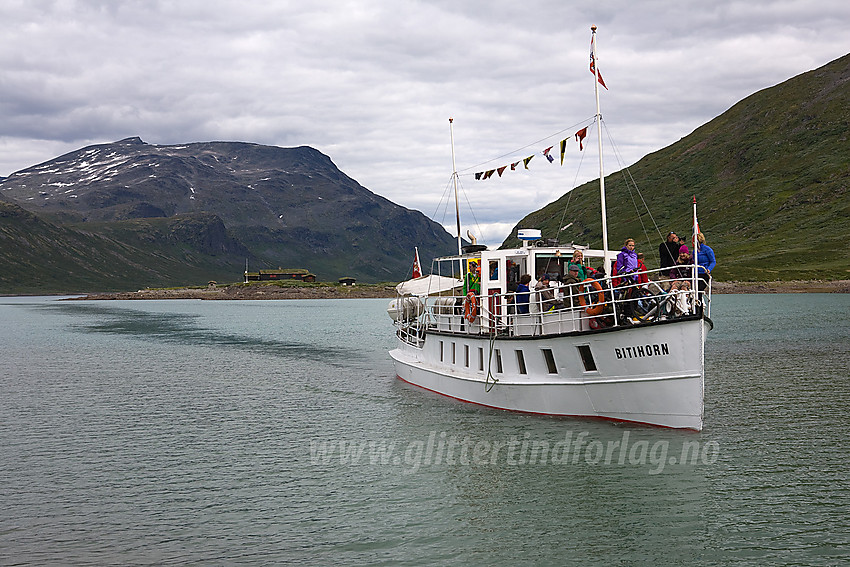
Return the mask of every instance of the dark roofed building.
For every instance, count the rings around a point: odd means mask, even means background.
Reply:
[[[294,280],[306,282],[316,282],[316,275],[311,273],[305,269],[285,269],[279,268],[277,269],[260,270],[257,272],[245,272],[245,282],[254,281],[275,281]]]

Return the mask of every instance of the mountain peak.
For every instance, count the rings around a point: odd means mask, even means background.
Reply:
[[[447,254],[453,249],[453,240],[442,226],[416,211],[411,211],[369,191],[339,170],[327,155],[309,146],[287,148],[242,142],[199,142],[169,145],[149,145],[136,136],[114,142],[88,146],[18,172],[0,183],[0,196],[36,214],[48,214],[54,223],[87,223],[86,229],[107,235],[110,225],[158,219],[163,222],[182,216],[215,215],[262,266],[302,265],[323,278],[335,280],[344,273],[369,281],[397,281],[405,277],[413,247],[417,245],[423,257]],[[177,235],[176,239],[198,251],[199,240],[190,238],[188,229]],[[244,254],[234,262],[233,273],[236,277],[243,272]],[[227,279],[220,273],[210,275],[210,279]]]
[[[136,136],[134,137],[129,137],[115,142],[115,144],[128,145],[147,145],[140,137]]]

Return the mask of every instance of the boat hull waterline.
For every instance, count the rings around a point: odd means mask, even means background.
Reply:
[[[493,408],[529,413],[563,416],[591,417],[700,431],[703,424],[704,372],[701,344],[708,322],[700,316],[683,320],[666,321],[647,326],[610,329],[605,332],[573,333],[548,337],[537,337],[533,340],[427,332],[421,349],[399,339],[397,348],[391,351],[397,376],[403,381],[452,398]]]

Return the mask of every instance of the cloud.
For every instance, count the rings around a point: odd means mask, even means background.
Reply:
[[[679,139],[750,94],[820,66],[850,51],[850,38],[844,29],[850,10],[846,2],[824,1],[816,9],[801,1],[639,2],[617,1],[585,7],[549,0],[525,7],[506,1],[346,1],[323,5],[289,2],[248,3],[231,0],[183,0],[171,3],[139,1],[5,1],[0,8],[5,30],[0,42],[0,175],[6,175],[85,145],[139,135],[148,143],[167,144],[213,140],[235,140],[286,146],[310,145],[329,155],[342,170],[369,189],[404,206],[435,216],[452,175],[449,117],[454,117],[455,157],[465,197],[476,213],[463,216],[465,225],[509,228],[521,217],[597,174],[592,156],[572,153],[563,168],[538,157],[533,169],[484,183],[470,177],[478,165],[501,166],[499,161],[542,149],[535,142],[553,140],[594,115],[593,81],[587,70],[591,23],[599,26],[599,63],[611,91],[602,92],[603,115],[625,163],[606,165],[611,171]],[[506,237],[494,228],[482,230],[492,245]]]

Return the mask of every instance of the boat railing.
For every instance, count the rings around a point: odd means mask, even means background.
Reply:
[[[639,281],[617,276],[597,279],[590,278],[578,283],[568,284],[557,283],[553,287],[524,293],[492,291],[486,294],[470,297],[455,295],[421,298],[422,306],[415,316],[399,323],[399,337],[411,344],[421,344],[426,330],[478,335],[541,336],[614,327],[641,325],[698,314],[710,315],[711,280],[696,278],[678,279],[669,277],[669,269],[642,272],[646,277]]]

